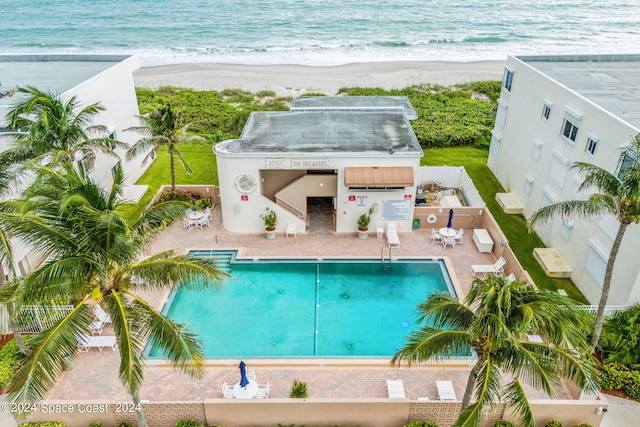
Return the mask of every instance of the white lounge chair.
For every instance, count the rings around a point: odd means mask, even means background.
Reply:
[[[389,380],[388,378],[387,382],[388,394],[389,398],[405,398],[405,393],[403,385],[403,380]]]
[[[396,248],[400,246],[400,243],[399,238],[397,232],[397,227],[395,222],[388,222],[387,225],[387,233],[386,231],[388,246],[390,248]]]
[[[106,347],[111,347],[114,352],[117,345],[116,336],[91,336],[84,334],[79,334],[77,337],[79,348],[79,352],[88,352],[92,348],[98,348],[100,352]]]
[[[501,256],[494,264],[490,265],[471,265],[471,271],[473,275],[482,273],[485,277],[489,274],[493,274],[501,276],[504,272],[504,265],[506,264],[506,260]]]
[[[432,243],[442,243],[442,236],[436,229],[432,229],[431,235],[432,239]]]
[[[445,401],[457,401],[457,399],[453,385],[451,381],[436,381],[437,390],[438,390],[439,399]]]
[[[224,398],[226,399],[230,398],[234,398],[233,389],[233,387],[228,385],[225,381],[222,386],[222,393]]]
[[[258,384],[258,392],[255,397],[256,398],[268,398],[269,394],[269,390],[270,386],[268,381],[266,384]]]
[[[294,222],[293,221],[289,221],[287,224],[285,237],[288,238],[290,235],[294,237],[298,237],[296,235],[296,226]]]
[[[514,273],[511,273],[504,279],[508,282],[514,282],[516,279],[516,277]]]
[[[95,319],[97,320],[92,321],[89,326],[89,329],[92,335],[96,335],[94,334],[100,335],[102,334],[104,323],[99,320]]]
[[[113,322],[112,321],[110,314],[104,311],[100,305],[96,304],[93,308],[94,316],[95,314],[96,319],[104,324],[109,323]]]

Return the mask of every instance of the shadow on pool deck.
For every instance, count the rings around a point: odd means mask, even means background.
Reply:
[[[377,365],[329,365],[319,366],[312,361],[306,366],[266,365],[251,366],[251,360],[245,360],[251,368],[257,368],[258,383],[270,381],[270,397],[287,397],[294,378],[307,382],[310,396],[321,398],[387,398],[386,379],[403,379],[407,398],[423,397],[437,399],[436,380],[452,380],[458,397],[462,398],[470,368],[465,362],[452,369],[445,369],[445,365],[393,368],[384,359]],[[180,254],[192,249],[240,249],[246,257],[357,257],[380,258],[382,253],[389,254],[385,239],[377,239],[374,232],[367,240],[358,240],[355,233],[339,234],[325,229],[306,234],[298,233],[297,238],[285,238],[284,233],[279,233],[275,240],[266,240],[263,234],[237,234],[227,232],[220,228],[220,211],[215,209],[210,228],[185,230],[180,222],[172,225],[153,245],[149,254],[171,249]],[[119,353],[108,350],[101,352],[93,350],[79,356],[72,369],[64,374],[47,399],[101,399],[116,401],[129,398],[118,378]],[[207,366],[202,380],[194,380],[169,367],[147,367],[141,395],[142,400],[183,400],[221,398],[221,385],[225,382],[233,384],[238,381],[238,360],[228,360],[232,366],[218,364]],[[466,230],[464,244],[444,249],[441,245],[431,243],[430,230],[423,229],[400,234],[400,247],[392,251],[392,257],[449,257],[455,269],[449,274],[456,275],[463,289],[468,290],[472,279],[469,266],[473,264],[487,264],[496,261],[491,254],[479,253],[472,241],[470,230]],[[534,390],[527,390],[530,398],[545,398],[544,393]],[[146,295],[150,303],[160,304],[160,295]],[[565,389],[558,397],[571,398]]]

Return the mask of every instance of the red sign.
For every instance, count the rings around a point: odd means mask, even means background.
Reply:
[[[405,194],[404,197],[405,201],[407,199],[412,199],[412,195],[410,194]]]
[[[244,194],[242,195],[241,196],[241,201],[248,201],[249,197],[248,199],[248,195]]]
[[[356,196],[354,195],[349,195],[349,196],[348,200],[351,201],[356,201]]]

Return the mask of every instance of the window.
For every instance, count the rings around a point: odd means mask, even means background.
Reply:
[[[543,144],[539,141],[534,139],[533,144],[532,156],[535,160],[539,160]]]
[[[514,75],[514,71],[507,68],[505,68],[505,70],[503,80],[503,87],[509,92],[511,92],[512,84]]]
[[[590,239],[589,244],[590,248],[585,261],[584,270],[598,285],[602,286],[604,279],[608,257],[604,253],[594,241]]]
[[[111,169],[112,178],[115,178],[116,176],[117,171],[120,166],[120,161],[118,161]]]
[[[504,128],[507,112],[508,105],[502,101],[498,99],[498,109],[496,115],[496,124],[502,128]]]
[[[564,119],[562,134],[563,136],[572,142],[575,142],[578,130],[578,127],[567,118]]]
[[[492,156],[497,158],[499,154],[501,142],[501,138],[492,132],[492,135],[489,149]]]
[[[572,222],[567,219],[563,219],[562,225],[560,231],[560,236],[566,241],[570,240],[571,231],[572,233],[573,226]]]
[[[620,161],[620,166],[618,174],[618,178],[621,178],[622,173],[626,170],[634,166],[634,160],[629,154],[625,154],[621,162]]]
[[[112,150],[115,149],[116,145],[113,142],[109,141],[105,144]],[[116,136],[115,131],[112,131],[108,136],[109,139],[116,140]]]
[[[550,175],[551,180],[555,183],[561,188],[563,189],[570,162],[570,160],[559,152],[554,149],[552,163],[550,171]]]
[[[524,191],[527,196],[529,196],[531,195],[534,179],[527,175],[525,176]]]
[[[585,152],[590,153],[588,154],[594,155],[598,143],[598,139],[591,135],[587,138],[587,143],[585,147]]]
[[[545,102],[542,112],[542,116],[541,116],[544,121],[548,121],[550,116],[551,110],[551,104],[546,102]]]
[[[549,192],[545,189],[543,192],[543,196],[541,202],[540,208],[543,208],[552,205],[556,203],[555,198],[551,196]]]

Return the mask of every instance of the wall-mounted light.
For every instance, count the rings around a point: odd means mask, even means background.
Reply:
[[[483,210],[479,210],[479,216],[482,216],[483,214]]]
[[[209,187],[206,187],[206,193],[209,193],[210,191]]]
[[[324,187],[325,183],[324,185],[324,182],[320,182],[319,185],[321,188]]]

